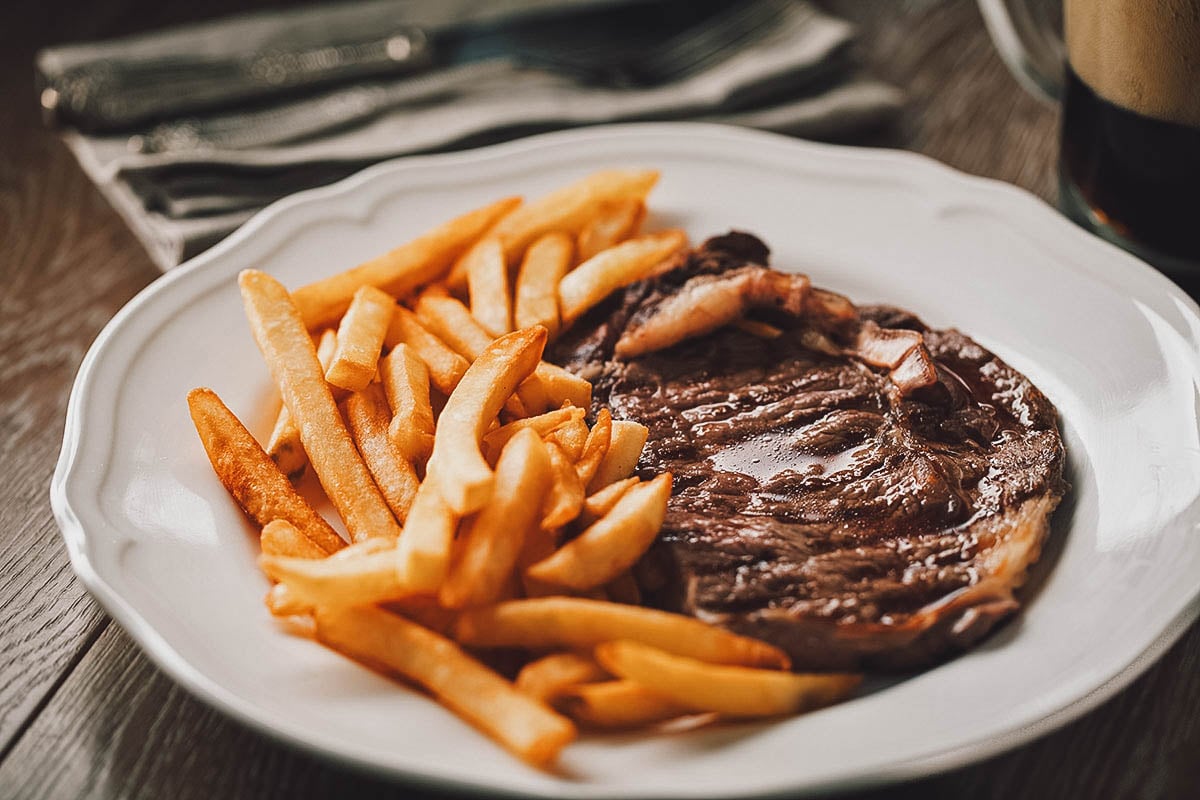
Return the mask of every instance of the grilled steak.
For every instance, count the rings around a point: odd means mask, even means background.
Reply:
[[[640,467],[647,476],[667,469],[675,474],[674,491],[658,542],[638,571],[650,601],[774,643],[788,651],[798,669],[903,669],[928,664],[972,645],[1019,606],[1012,593],[1040,553],[1050,515],[1064,492],[1064,451],[1052,403],[1026,378],[957,330],[930,330],[911,314],[891,307],[860,307],[809,286],[807,279],[766,269],[768,249],[753,236],[737,233],[711,240],[653,279],[634,284],[591,311],[556,343],[549,358],[594,381],[594,404],[650,427]]]

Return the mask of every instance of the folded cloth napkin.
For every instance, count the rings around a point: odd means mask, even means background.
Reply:
[[[691,119],[726,122],[810,137],[831,138],[851,130],[883,122],[898,110],[904,98],[897,89],[855,73],[848,57],[854,29],[800,1],[782,4],[780,16],[723,57],[665,84],[617,87],[585,80],[553,67],[536,67],[501,54],[406,75],[370,76],[308,92],[209,110],[117,132],[64,131],[64,138],[84,168],[164,270],[213,246],[268,203],[293,192],[333,182],[377,161],[407,154],[453,149],[504,140],[534,131],[626,120]],[[169,55],[234,53],[327,31],[384,30],[398,20],[427,30],[551,7],[553,0],[398,0],[250,15],[105,43],[62,47],[41,52],[37,61],[44,85],[53,86],[60,75],[103,69],[115,58],[151,60]],[[593,8],[606,0],[577,0],[573,6]]]

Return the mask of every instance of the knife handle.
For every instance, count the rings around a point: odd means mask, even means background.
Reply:
[[[137,60],[109,60],[91,63],[45,78],[40,100],[48,123],[73,125],[88,131],[112,130],[268,97],[367,77],[416,71],[429,65],[434,58],[429,38],[421,28],[403,25],[378,38],[316,46],[266,49],[237,59],[178,56]]]

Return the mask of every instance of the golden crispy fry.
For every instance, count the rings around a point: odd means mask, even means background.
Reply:
[[[538,237],[552,231],[563,231],[576,236],[603,206],[616,200],[629,199],[643,200],[657,181],[659,172],[651,170],[626,171],[607,170],[595,173],[516,210],[501,221],[493,231],[505,244],[506,255],[510,263]]]
[[[277,617],[288,617],[305,614],[311,614],[312,606],[299,598],[295,594],[286,584],[276,583],[269,589],[264,601],[270,613]]]
[[[526,428],[511,439],[502,451],[495,470],[495,485],[491,501],[467,523],[455,546],[454,561],[439,594],[442,605],[452,608],[493,603],[498,600],[512,572],[524,543],[525,533],[540,522],[542,502],[552,479],[550,460],[536,433]]]
[[[348,310],[339,325],[334,356],[324,376],[330,384],[352,392],[358,391],[365,387],[375,376],[383,343],[396,303],[392,297],[371,286],[364,286],[357,291]]]
[[[578,237],[577,250],[579,262],[586,261],[601,252],[635,235],[646,216],[646,207],[641,199],[631,198],[605,204],[580,232]]]
[[[408,345],[422,361],[428,370],[430,381],[439,391],[448,396],[454,389],[469,365],[468,361],[425,327],[413,312],[402,306],[397,306],[384,341],[385,346],[392,350],[400,343]]]
[[[474,361],[492,342],[492,338],[461,302],[451,297],[425,291],[417,300],[416,313],[423,323],[453,349],[470,361]],[[565,402],[584,408],[590,406],[591,386],[589,382],[555,365],[542,362],[537,365],[534,374],[521,384],[518,391],[522,405],[520,416],[531,416],[560,406]]]
[[[419,488],[408,517],[397,550],[397,569],[401,580],[423,594],[436,593],[444,581],[449,569],[454,538],[460,520],[446,502],[437,481],[430,475]]]
[[[525,598],[537,598],[564,594],[563,588],[531,579],[526,573],[527,567],[547,557],[554,552],[561,537],[561,529],[548,529],[538,526],[527,531],[521,552],[518,557],[516,575],[521,590]]]
[[[394,552],[397,541],[382,537],[373,537],[349,545],[330,555],[330,558],[339,560],[350,559],[355,559],[365,556],[383,552]]]
[[[363,605],[404,598],[417,593],[413,588],[403,583],[396,568],[395,547],[387,550],[371,552],[358,551],[343,557],[315,560],[266,555],[260,556],[259,565],[269,577],[287,586],[293,603],[307,607],[346,605]]]
[[[648,436],[648,429],[641,424],[628,420],[614,420],[612,423],[611,436],[609,447],[587,488],[589,493],[595,493],[614,482],[624,479],[633,474]]]
[[[260,537],[260,547],[264,554],[299,558],[320,559],[324,558],[330,554],[306,536],[290,522],[284,519],[276,519],[269,522],[263,527]]]
[[[328,646],[369,666],[393,671],[427,689],[442,703],[527,762],[540,766],[552,762],[564,746],[576,737],[575,727],[569,720],[517,690],[500,676],[463,652],[455,643],[397,615],[375,608],[320,609],[316,612],[317,638]]]
[[[518,206],[508,213],[498,218],[477,240],[469,249],[457,258],[443,280],[439,284],[435,284],[430,288],[438,288],[448,294],[451,289],[455,294],[460,294],[467,289],[469,269],[476,256],[475,251],[480,248],[485,240],[494,240],[498,238],[495,233],[506,217],[517,210]],[[509,259],[505,254],[506,266]]]
[[[471,314],[491,336],[499,336],[512,330],[512,304],[507,267],[502,246],[499,240],[493,237],[487,237],[471,250],[467,269],[468,289]]]
[[[587,726],[606,729],[624,729],[642,727],[687,715],[695,711],[630,680],[610,680],[579,685],[563,692],[558,704],[568,716]]]
[[[577,590],[585,590],[600,586],[615,578],[634,564],[650,546],[662,525],[671,489],[671,473],[662,473],[652,480],[629,489],[610,512],[547,558],[529,567],[527,572],[531,578]]]
[[[493,340],[465,306],[457,299],[427,290],[418,297],[415,307],[415,313],[423,325],[468,361],[474,361]]]
[[[254,270],[244,270],[238,278],[253,333],[284,399],[301,432],[304,448],[326,493],[344,521],[354,541],[374,536],[399,536],[399,527],[352,442],[325,380],[312,342],[296,309],[285,289],[272,277]]]
[[[631,605],[640,605],[642,601],[642,594],[639,586],[631,571],[626,571],[621,573],[606,584],[604,588],[610,599],[614,602],[623,603]]]
[[[277,519],[287,520],[325,552],[331,553],[344,546],[344,542],[327,522],[297,492],[253,437],[210,388],[192,389],[187,398],[191,417],[218,478],[248,517],[261,526]]]
[[[831,704],[845,698],[861,681],[861,676],[842,674],[800,674],[739,666],[715,665],[674,654],[634,641],[621,640],[600,644],[595,649],[596,658],[606,669],[623,678],[631,680],[688,708],[738,717],[760,717],[803,712]]]
[[[525,429],[531,429],[541,437],[561,425],[575,419],[583,420],[586,414],[585,408],[567,406],[535,416],[519,419],[489,431],[483,439],[483,449],[490,462],[494,461],[493,454],[497,458],[501,450],[513,436]]]
[[[455,638],[465,645],[477,647],[572,648],[589,648],[606,641],[622,638],[642,642],[673,653],[712,663],[787,669],[791,662],[783,651],[762,641],[737,635],[685,616],[647,608],[569,597],[545,597],[504,602],[493,606],[466,610],[461,614],[455,627]]]
[[[413,464],[424,464],[432,452],[435,430],[435,422],[430,397],[430,378],[425,364],[408,345],[400,343],[380,363],[380,374],[392,414],[388,431],[391,440],[406,459]]]
[[[560,407],[565,403],[582,408],[590,407],[592,386],[588,381],[573,374],[558,366],[543,361],[538,366],[534,374],[519,387],[518,392],[530,415],[541,413],[547,410]]]
[[[275,424],[268,442],[267,452],[279,467],[290,479],[295,480],[301,476],[308,462],[307,455],[304,451],[300,438],[300,433],[285,404],[281,404]],[[327,369],[332,360],[336,346],[336,332],[332,329],[326,329],[321,335],[317,348],[318,359],[323,370]],[[332,389],[335,400],[339,400],[340,389]]]
[[[733,326],[745,332],[758,337],[766,339],[774,339],[779,337],[783,333],[782,329],[768,323],[763,322],[746,318],[741,318],[732,323]]]
[[[564,326],[568,326],[590,308],[618,289],[649,276],[666,259],[686,245],[686,236],[681,230],[672,230],[646,235],[625,241],[598,254],[568,273],[559,284],[560,310]]]
[[[382,608],[445,636],[449,635],[457,618],[457,610],[442,607],[438,602],[436,597],[424,596],[416,596],[398,600],[390,601],[380,604]]]
[[[582,485],[587,486],[595,475],[601,463],[608,451],[612,437],[612,420],[610,411],[606,408],[602,408],[597,414],[596,422],[588,433],[582,452],[576,460],[576,470]]]
[[[425,290],[418,299],[416,307],[417,316],[429,329],[469,362],[473,362],[491,343],[493,339],[460,301],[448,295],[435,286]],[[530,416],[517,397],[510,397],[504,407],[514,418]]]
[[[558,284],[568,271],[574,249],[570,237],[563,233],[556,231],[543,236],[531,244],[524,256],[517,275],[514,305],[514,320],[516,327],[521,328],[539,325],[546,327],[551,338],[557,335],[560,325],[560,317],[558,305]]]
[[[541,524],[542,528],[551,529],[561,527],[577,517],[582,508],[585,497],[584,488],[570,458],[554,442],[546,442],[545,449],[549,458],[554,479],[551,488],[544,501],[544,512]],[[541,580],[537,575],[530,576]]]
[[[515,685],[518,690],[542,702],[551,703],[569,689],[583,684],[606,680],[609,676],[590,655],[568,652],[547,655],[526,664],[517,675]]]
[[[581,457],[590,432],[586,424],[582,418],[567,421],[551,430],[543,437],[545,441],[552,442],[558,446],[571,462],[577,462]]]
[[[362,390],[351,395],[345,402],[346,416],[355,444],[388,505],[399,521],[404,521],[413,502],[419,482],[412,463],[400,452],[389,436],[390,415],[382,387],[377,383],[371,383]]]
[[[292,296],[307,328],[315,329],[334,323],[345,313],[355,292],[364,285],[373,286],[395,297],[403,296],[419,286],[440,278],[449,268],[494,222],[510,212],[520,204],[520,198],[506,198],[449,221],[387,254],[346,271],[297,289]]]
[[[578,519],[581,525],[589,526],[608,513],[624,495],[628,489],[639,483],[639,478],[632,476],[627,478],[617,481],[590,495],[585,500],[584,507]]]
[[[451,508],[462,516],[477,510],[488,502],[494,477],[480,450],[481,441],[489,426],[517,385],[536,368],[546,341],[546,329],[537,327],[507,334],[488,346],[472,364],[447,402],[439,419],[437,436],[426,474],[437,478],[439,490]]]

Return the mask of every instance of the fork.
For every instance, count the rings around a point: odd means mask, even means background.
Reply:
[[[661,42],[649,52],[632,52],[612,48],[609,42],[597,43],[590,47],[538,52],[519,52],[517,56],[527,63],[548,68],[556,72],[568,74],[585,83],[620,88],[644,88],[678,81],[697,73],[729,56],[736,50],[765,31],[796,4],[791,0],[752,0],[748,2],[738,2],[705,17]]]

